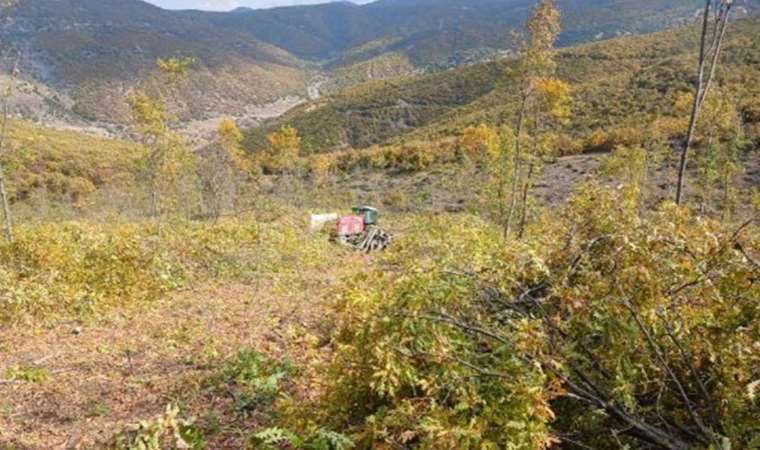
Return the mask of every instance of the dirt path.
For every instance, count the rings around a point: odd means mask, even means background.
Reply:
[[[49,329],[37,326],[22,326],[0,330],[0,408],[0,449],[38,449],[99,448],[126,425],[157,416],[170,404],[181,398],[187,403],[182,407],[201,414],[209,407],[199,395],[196,406],[188,393],[197,388],[218,364],[243,349],[251,349],[275,358],[281,357],[292,344],[292,329],[317,330],[323,317],[325,297],[350,270],[337,270],[332,273],[304,273],[299,281],[299,288],[292,290],[266,282],[258,286],[235,284],[219,286],[210,285],[174,294],[150,306],[112,312],[91,324],[64,323]],[[213,448],[241,448],[243,443],[235,433],[221,434]],[[13,370],[26,370],[30,375],[41,374],[42,379],[33,382],[8,380],[6,375]],[[360,269],[370,261],[359,256],[340,255],[341,259],[350,261],[342,267]]]

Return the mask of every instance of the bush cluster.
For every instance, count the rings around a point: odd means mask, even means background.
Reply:
[[[79,222],[30,224],[17,227],[15,243],[0,245],[0,323],[31,317],[41,319],[59,319],[65,317],[84,317],[102,312],[113,306],[123,307],[159,299],[166,292],[209,279],[249,280],[266,272],[286,276],[294,269],[286,262],[295,257],[303,261],[301,268],[323,263],[319,256],[327,244],[320,240],[306,241],[296,238],[301,227],[279,222],[262,223],[246,217],[219,220],[214,223],[182,222],[157,225],[152,222],[121,224],[107,224]]]
[[[757,248],[760,238],[756,225],[727,225],[695,216],[670,204],[643,218],[622,192],[588,185],[561,210],[550,213],[533,225],[527,242],[500,243],[500,233],[494,226],[470,216],[421,217],[395,245],[378,269],[351,280],[337,302],[332,344],[335,354],[312,383],[324,387],[324,395],[308,408],[291,408],[288,423],[314,424],[348,434],[360,448],[483,448],[542,449],[559,442],[578,442],[595,449],[631,448],[658,439],[652,428],[678,443],[673,448],[753,448],[758,444],[756,418],[760,412],[755,393],[760,377],[756,338],[760,333],[757,270],[738,248]]]

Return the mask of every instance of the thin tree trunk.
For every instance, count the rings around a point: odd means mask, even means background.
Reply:
[[[499,204],[499,223],[503,228],[506,224],[506,217],[503,215],[506,213],[505,208],[504,191],[506,187],[505,185],[506,181],[504,172],[506,172],[506,168],[503,166],[504,162],[504,158],[500,158],[498,170],[499,174],[499,187],[496,193],[496,200]]]
[[[9,108],[8,103],[13,91],[16,73],[18,72],[19,58],[17,57],[14,66],[10,75],[9,85],[3,96],[2,119],[2,124],[0,130],[0,157],[4,153],[7,130],[9,115]],[[10,209],[9,201],[5,183],[5,173],[3,169],[2,162],[0,162],[0,202],[2,205],[4,221],[4,235],[7,242],[12,244],[13,240],[13,232],[12,217]]]
[[[700,110],[711,87],[722,48],[722,44],[727,26],[728,22],[728,18],[732,4],[728,4],[725,9],[721,9],[721,13],[716,20],[717,24],[710,48],[712,52],[712,56],[710,64],[710,69],[700,101]]]
[[[157,188],[155,186],[152,188],[151,195],[151,202],[152,214],[154,218],[154,219],[158,220],[159,215],[158,198]]]
[[[716,70],[727,25],[728,18],[731,7],[731,3],[715,6],[720,9],[714,34],[710,49],[706,52],[706,43],[710,11],[713,0],[706,0],[700,42],[700,49],[698,75],[696,91],[685,144],[680,156],[676,201],[679,205],[683,203],[686,171],[690,149],[694,140],[699,115],[712,83]],[[705,71],[706,63],[710,52],[710,70],[705,80]]]
[[[727,222],[730,213],[729,208],[729,191],[730,187],[729,176],[730,170],[729,172],[728,167],[724,167],[723,178],[723,185],[722,208],[722,218],[724,222]]]
[[[0,163],[0,200],[2,205],[4,220],[4,235],[7,242],[12,244],[13,240],[13,234],[12,219],[5,183],[4,171]]]
[[[518,231],[518,239],[522,239],[524,235],[526,222],[527,222],[528,204],[528,196],[535,168],[535,160],[531,160],[525,182],[523,186],[522,199],[521,203],[522,205],[521,216]],[[538,111],[534,111],[533,130],[533,152],[534,158],[540,154],[539,147],[539,136],[543,130],[542,124],[540,120]]]
[[[504,228],[504,238],[506,241],[511,233],[512,223],[517,200],[517,194],[519,183],[521,164],[521,138],[528,96],[528,92],[523,92],[515,133],[515,151],[513,177],[512,184],[510,204],[506,224]]]
[[[685,144],[680,157],[676,198],[676,203],[680,205],[683,199],[683,194],[685,173],[688,160],[688,154],[693,141],[700,108],[704,77],[706,54],[705,56],[707,34],[712,0],[706,0],[701,33],[697,83]]]
[[[525,181],[523,190],[522,199],[522,209],[520,222],[518,230],[518,239],[522,239],[524,235],[525,227],[527,219],[528,202],[528,196],[535,167],[535,163],[531,162],[529,165],[529,168],[526,181]]]

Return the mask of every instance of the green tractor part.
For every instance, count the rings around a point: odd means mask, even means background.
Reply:
[[[379,215],[378,210],[372,207],[368,206],[358,206],[351,209],[355,214],[363,217],[365,226],[376,225],[378,224]]]
[[[370,253],[386,249],[391,243],[392,239],[391,235],[377,226],[379,217],[378,209],[368,206],[357,206],[352,209],[354,216],[346,216],[338,219],[338,224],[336,232],[333,238],[337,242],[362,252]],[[353,223],[354,219],[359,220],[359,228],[355,227]],[[350,232],[352,228],[357,228],[358,232]]]

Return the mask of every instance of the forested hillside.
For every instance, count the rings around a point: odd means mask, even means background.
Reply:
[[[267,127],[250,130],[247,142],[250,151],[264,147],[264,135],[284,124],[294,126],[302,136],[304,152],[327,152],[344,148],[363,148],[376,144],[449,136],[468,126],[483,123],[500,125],[515,107],[515,85],[508,74],[513,62],[500,62],[472,66],[422,77],[409,77],[363,84],[294,109]],[[625,128],[645,129],[657,118],[676,115],[677,98],[689,90],[694,77],[693,62],[697,58],[698,42],[694,28],[679,28],[650,35],[625,37],[561,50],[557,55],[558,71],[573,87],[573,121],[564,131],[570,139],[582,139],[598,129]],[[733,24],[725,46],[724,69],[717,74],[726,95],[739,104],[749,107],[760,93],[760,21],[745,20]],[[566,147],[565,152],[578,151]]]
[[[177,105],[181,120],[217,119],[225,114],[252,120],[273,115],[260,108],[283,98],[293,103],[298,99],[318,96],[320,86],[329,92],[364,81],[454,67],[497,57],[515,49],[512,33],[526,18],[533,2],[526,0],[380,1],[360,6],[342,2],[319,5],[215,13],[195,11],[166,11],[138,0],[27,0],[12,9],[3,9],[0,36],[9,46],[3,62],[6,72],[18,58],[22,77],[39,85],[35,90],[37,109],[33,114],[21,106],[15,109],[26,116],[53,116],[71,123],[77,121],[125,124],[129,112],[123,98],[130,89],[153,78],[155,59],[181,56],[195,59],[195,64],[179,95]],[[563,3],[563,30],[558,44],[567,45],[623,35],[649,32],[693,20],[701,2],[694,0],[632,2],[611,0],[575,0]],[[736,17],[751,15],[759,10],[757,0],[737,0]],[[316,83],[325,77],[330,83]]]

